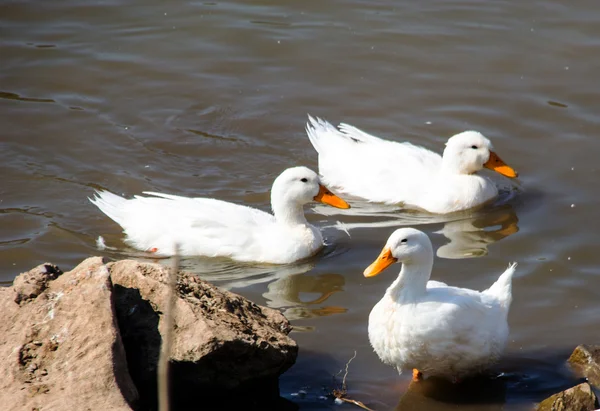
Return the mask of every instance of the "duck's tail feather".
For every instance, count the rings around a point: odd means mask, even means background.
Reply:
[[[318,117],[313,117],[308,113],[308,121],[306,125],[306,131],[310,141],[314,148],[320,154],[323,150],[323,139],[326,138],[336,138],[334,137],[345,139],[345,137],[338,129],[328,122]]]
[[[498,279],[495,283],[490,286],[487,290],[482,292],[486,294],[495,297],[505,309],[509,309],[512,299],[512,277],[516,270],[517,264],[518,263],[514,262],[509,264],[508,268],[505,271]]]
[[[102,191],[96,190],[93,198],[87,198],[95,205],[105,214],[110,218],[116,222],[121,225],[123,207],[127,199],[112,193],[108,191]]]

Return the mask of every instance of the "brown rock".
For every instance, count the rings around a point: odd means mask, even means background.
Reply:
[[[568,361],[575,372],[581,376],[586,377],[591,384],[600,388],[600,345],[580,345],[575,348]]]
[[[171,369],[173,397],[185,402],[186,397],[197,402],[198,396],[222,395],[225,391],[263,388],[258,391],[252,391],[253,396],[270,386],[272,394],[277,392],[277,377],[293,364],[297,355],[297,344],[287,336],[292,327],[279,311],[257,305],[236,294],[221,290],[191,274],[181,272],[178,276],[177,290],[178,294],[174,316],[173,349],[171,355]],[[161,337],[164,333],[162,313],[166,303],[168,270],[161,265],[125,260],[107,264],[115,289],[119,322],[133,378],[142,396],[154,401],[157,362]]]
[[[166,305],[168,269],[160,265],[125,260],[105,265],[98,256],[86,260],[70,272],[58,276],[59,268],[46,264],[16,278],[14,288],[0,288],[0,395],[4,409],[64,410],[68,409],[107,410],[156,409],[156,370],[164,327],[163,311]],[[190,274],[180,273],[178,279],[170,373],[173,404],[210,410],[215,398],[219,409],[237,399],[247,409],[285,409],[278,393],[278,376],[295,362],[298,346],[287,335],[292,328],[281,312],[254,304],[238,295],[222,291]]]
[[[598,405],[597,399],[589,383],[585,382],[562,392],[555,394],[541,402],[536,409],[538,411],[594,411]]]
[[[44,291],[47,287],[49,282],[56,279],[62,272],[57,266],[49,263],[44,263],[25,273],[23,273],[16,277],[13,283],[13,287],[15,294],[15,302],[19,304],[34,299]]]
[[[46,264],[16,278],[14,291],[9,288],[0,289],[0,368],[0,390],[3,410],[77,410],[129,410],[136,401],[138,394],[129,375],[111,301],[112,286],[108,271],[100,258],[89,258],[71,271],[54,280],[48,281],[61,272],[54,266]],[[16,290],[22,304],[18,305],[13,297]]]

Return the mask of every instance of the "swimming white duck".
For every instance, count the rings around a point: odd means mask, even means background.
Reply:
[[[366,133],[348,124],[341,124],[338,129],[326,121],[309,116],[306,132],[319,157],[319,171],[325,184],[342,194],[352,195],[374,202],[390,204],[400,204],[408,208],[422,209],[431,213],[443,214],[468,209],[485,203],[497,197],[498,189],[491,179],[475,174],[484,167],[494,170],[504,176],[511,178],[517,177],[517,173],[502,161],[493,150],[491,142],[478,131],[466,131],[449,138],[443,156],[415,145],[384,140]]]
[[[379,357],[383,362],[396,367],[399,373],[407,369],[413,369],[413,380],[419,380],[423,373],[456,381],[462,377],[480,372],[498,360],[504,348],[509,331],[507,317],[512,299],[511,283],[516,264],[510,264],[508,268],[489,289],[480,292],[469,289],[453,287],[437,281],[429,281],[433,264],[433,254],[432,245],[427,235],[413,228],[402,228],[395,231],[389,238],[379,257],[364,272],[365,277],[373,277],[395,262],[402,262],[402,268],[398,277],[386,291],[384,296],[373,308],[369,317],[368,331],[370,343]]]
[[[97,191],[95,197],[89,200],[109,217],[122,226],[127,236],[126,241],[135,248],[163,255],[173,255],[175,244],[179,244],[179,253],[183,255],[221,256],[240,261],[250,261],[280,264],[290,263],[313,255],[324,246],[323,238],[318,228],[308,223],[304,214],[303,206],[313,200],[344,209],[351,207],[345,201],[333,194],[321,184],[317,173],[305,167],[294,167],[284,171],[274,181],[271,193],[272,214],[256,209],[211,198],[191,198],[152,192],[144,192],[152,197],[136,196],[132,199],[126,199],[106,191]]]

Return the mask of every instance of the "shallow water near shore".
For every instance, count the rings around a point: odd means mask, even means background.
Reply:
[[[0,282],[10,284],[15,275],[48,260],[68,270],[90,255],[149,260],[150,256],[127,247],[118,226],[86,200],[99,187],[128,197],[146,191],[213,197],[268,210],[271,182],[284,168],[303,164],[317,171],[317,157],[304,131],[308,112],[336,124],[345,122],[390,140],[409,141],[441,153],[448,136],[471,128],[491,138],[498,155],[521,174],[516,182],[493,176],[504,188],[498,201],[482,209],[441,217],[377,207],[357,201],[348,212],[317,205],[307,207],[308,220],[322,227],[329,244],[316,258],[286,266],[236,264],[229,260],[185,258],[184,268],[258,303],[282,310],[295,326],[292,336],[301,346],[297,364],[281,377],[281,395],[306,410],[351,409],[353,405],[336,406],[327,394],[335,385],[332,379],[356,352],[347,376],[348,396],[376,409],[477,410],[521,410],[578,381],[563,364],[576,344],[599,342],[600,290],[598,195],[600,108],[598,97],[600,10],[592,0],[527,2],[435,1],[427,2],[343,1],[235,2],[144,1],[66,2],[3,2],[0,6],[2,66],[0,70],[0,168],[4,177],[0,189]],[[486,289],[512,260],[520,263],[513,284],[513,303],[509,319],[511,330],[506,354],[482,389],[486,397],[477,401],[467,395],[433,401],[408,387],[410,378],[381,363],[370,347],[366,333],[367,316],[401,267],[396,265],[375,278],[365,279],[361,272],[376,257],[391,232],[400,225],[415,226],[429,234],[437,252],[432,279],[463,287]],[[95,242],[100,234],[112,249],[99,250]]]

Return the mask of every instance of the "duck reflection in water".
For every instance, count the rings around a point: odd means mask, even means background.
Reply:
[[[492,244],[519,231],[518,224],[518,218],[511,205],[505,205],[487,213],[471,217],[463,220],[451,221],[445,223],[443,228],[435,233],[443,234],[450,241],[439,247],[436,253],[438,257],[450,259],[460,259],[485,256],[488,252],[487,246]]]
[[[268,289],[263,295],[267,301],[267,305],[272,308],[284,308],[283,314],[290,320],[302,319],[343,313],[347,311],[347,308],[334,305],[325,305],[326,301],[336,292],[342,291],[345,281],[343,276],[339,274],[329,273],[314,276],[301,274],[279,278],[268,285]]]
[[[443,216],[431,215],[413,212],[395,212],[378,205],[357,205],[353,202],[353,209],[345,211],[347,216],[361,216],[361,221],[344,222],[344,216],[337,214],[339,220],[332,226],[339,230],[344,230],[351,234],[355,229],[413,226],[421,226],[436,224],[443,224],[442,228],[431,233],[444,235],[449,241],[438,248],[436,254],[439,258],[454,259],[459,259],[481,257],[488,254],[488,246],[519,231],[517,215],[510,204],[503,204],[479,210],[457,213],[453,215]],[[319,213],[331,215],[335,214],[323,207],[317,206],[316,209]],[[371,221],[365,220],[365,217],[373,219]]]

